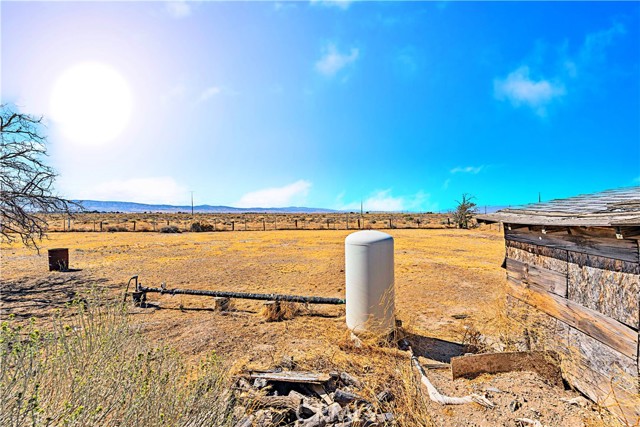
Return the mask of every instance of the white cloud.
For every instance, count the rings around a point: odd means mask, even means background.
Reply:
[[[329,77],[333,76],[346,67],[354,63],[359,58],[359,49],[355,48],[350,49],[349,53],[341,53],[333,43],[328,43],[323,49],[323,56],[316,62],[315,67],[317,71],[324,75]]]
[[[74,194],[74,198],[93,200],[122,201],[157,204],[177,204],[184,203],[189,196],[188,189],[184,186],[180,185],[171,177],[146,177],[144,178],[136,178],[121,180],[114,180],[101,183],[89,189],[83,190]]]
[[[411,211],[433,211],[437,210],[437,205],[429,203],[430,195],[421,191],[411,196],[393,196],[390,189],[378,190],[362,201],[362,206],[364,211],[373,212],[388,212]],[[344,205],[339,208],[341,210],[360,211],[361,206],[359,201]]]
[[[239,201],[235,203],[235,206],[244,208],[261,207],[287,207],[304,201],[312,184],[305,180],[300,180],[282,187],[267,188],[247,193],[241,197]]]
[[[348,9],[352,2],[352,0],[311,0],[310,4],[315,5],[319,5],[327,7],[332,7],[344,10]]]
[[[494,78],[494,96],[499,100],[509,100],[514,107],[526,106],[530,108],[538,115],[542,117],[547,116],[547,107],[552,103],[565,96],[568,92],[565,83],[570,85],[572,93],[581,88],[577,83],[578,78],[585,77],[590,78],[592,82],[585,87],[590,89],[595,79],[602,79],[606,74],[606,59],[607,49],[615,42],[617,38],[626,33],[626,28],[621,23],[614,23],[610,28],[586,34],[583,42],[573,54],[569,54],[569,45],[566,41],[556,50],[558,57],[546,61],[543,57],[544,50],[538,49],[532,58],[527,62],[534,65],[534,69],[538,69],[544,65],[556,63],[551,79],[530,77],[533,73],[529,66],[522,66],[512,72],[505,78]]]
[[[559,82],[553,82],[545,79],[535,80],[530,77],[530,71],[528,66],[522,66],[508,75],[505,79],[494,79],[494,96],[500,100],[508,100],[515,106],[525,105],[532,108],[539,116],[546,116],[546,106],[555,99],[565,95],[565,89],[563,84]]]
[[[486,166],[485,165],[482,165],[478,166],[471,166],[461,167],[459,166],[454,168],[449,171],[453,174],[458,173],[466,173],[477,174],[483,170]],[[449,180],[446,181],[447,185]]]
[[[587,34],[584,42],[580,50],[580,58],[583,63],[589,63],[595,61],[604,61],[607,47],[613,43],[615,37],[626,33],[625,27],[619,23],[615,23],[609,29]]]
[[[203,102],[216,95],[220,93],[221,91],[222,90],[218,87],[216,86],[212,86],[207,88],[200,94],[199,99],[200,102]]]
[[[279,3],[278,1],[273,4],[273,9],[276,11],[285,11],[287,10],[296,8],[297,6],[293,0],[289,0],[285,1],[281,1]]]
[[[450,184],[451,180],[452,179],[446,179],[443,183],[442,185],[442,189],[445,190],[447,190]]]
[[[390,190],[382,190],[374,194],[363,202],[363,206],[366,211],[400,211],[405,210],[405,200],[401,197],[393,197]]]
[[[176,0],[174,1],[169,1],[165,2],[165,9],[172,17],[177,18],[183,18],[189,16],[191,13],[191,7],[186,0]]]

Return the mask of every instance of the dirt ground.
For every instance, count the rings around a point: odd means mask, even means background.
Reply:
[[[291,230],[168,234],[152,233],[53,233],[42,245],[40,254],[17,245],[3,246],[1,253],[1,319],[13,314],[18,318],[45,317],[56,307],[60,307],[93,285],[108,289],[112,295],[123,295],[128,278],[138,274],[143,285],[202,289],[340,297],[345,297],[344,240],[351,230]],[[464,351],[462,342],[474,344],[478,336],[493,338],[506,333],[503,312],[505,273],[500,267],[504,256],[503,236],[495,228],[471,230],[443,229],[387,230],[395,238],[395,277],[397,318],[401,320],[423,364],[447,362]],[[149,294],[149,300],[156,308],[131,308],[130,314],[151,339],[175,346],[187,359],[195,361],[212,352],[233,363],[233,370],[274,367],[285,356],[292,356],[302,368],[323,369],[340,366],[376,386],[393,377],[397,367],[388,363],[409,364],[409,359],[397,351],[381,349],[379,358],[352,346],[345,325],[344,306],[314,306],[305,308],[294,318],[280,322],[268,322],[259,314],[262,303],[242,300],[233,300],[233,310],[225,313],[213,311],[211,298]],[[450,370],[434,369],[427,373],[442,393],[458,396],[474,392],[485,393],[498,407],[486,410],[478,405],[444,406],[425,401],[433,426],[518,426],[517,418],[537,419],[545,426],[606,426],[614,422],[594,406],[580,407],[558,400],[579,396],[576,392],[551,387],[533,373],[514,373],[480,377],[473,380],[452,380]],[[69,247],[71,272],[48,272],[47,248]],[[514,412],[508,406],[517,400],[522,406]]]

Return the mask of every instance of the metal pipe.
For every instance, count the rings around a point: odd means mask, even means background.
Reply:
[[[138,275],[135,275],[130,278],[127,284],[126,289],[124,294],[123,303],[126,302],[126,298],[128,294],[129,287],[131,283],[131,281],[135,280],[135,289],[137,290],[138,286],[139,288],[138,281]]]
[[[277,294],[263,294],[204,290],[176,289],[156,288],[139,285],[136,290],[144,293],[151,292],[174,295],[180,294],[219,297],[274,301],[282,301],[299,303],[320,304],[329,304],[338,305],[345,304],[345,300],[338,298],[332,298],[308,296],[304,296]]]

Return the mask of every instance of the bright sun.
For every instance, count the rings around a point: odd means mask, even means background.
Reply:
[[[53,89],[50,102],[52,119],[59,124],[65,136],[74,142],[87,145],[99,145],[114,139],[124,130],[130,118],[132,111],[132,97],[126,80],[114,69],[104,64],[93,62],[88,62],[75,65],[69,68],[58,78]]]

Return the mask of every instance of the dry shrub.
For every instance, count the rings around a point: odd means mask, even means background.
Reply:
[[[270,301],[265,303],[261,311],[261,315],[269,322],[292,319],[304,310],[300,304],[282,301]]]
[[[214,355],[196,367],[186,365],[174,349],[151,345],[128,320],[120,306],[76,306],[76,316],[65,318],[58,316],[45,325],[46,333],[34,322],[22,326],[14,319],[3,322],[0,329],[0,426],[95,425],[109,426],[140,425],[150,426],[163,425],[185,426],[206,425],[229,425],[231,401],[224,369]]]
[[[477,317],[483,319],[489,319],[481,322],[474,319],[468,319],[464,324],[458,340],[467,347],[467,351],[477,353],[500,351],[519,351],[531,349],[531,343],[526,340],[532,325],[522,322],[529,314],[523,306],[507,303],[506,291],[498,293],[498,297],[490,303],[478,308],[478,311],[483,314]]]
[[[165,226],[161,228],[160,228],[159,232],[162,233],[180,233],[180,231],[178,227],[176,226]]]
[[[211,225],[206,223],[195,222],[191,224],[190,229],[191,232],[209,232],[214,231],[214,226]]]

